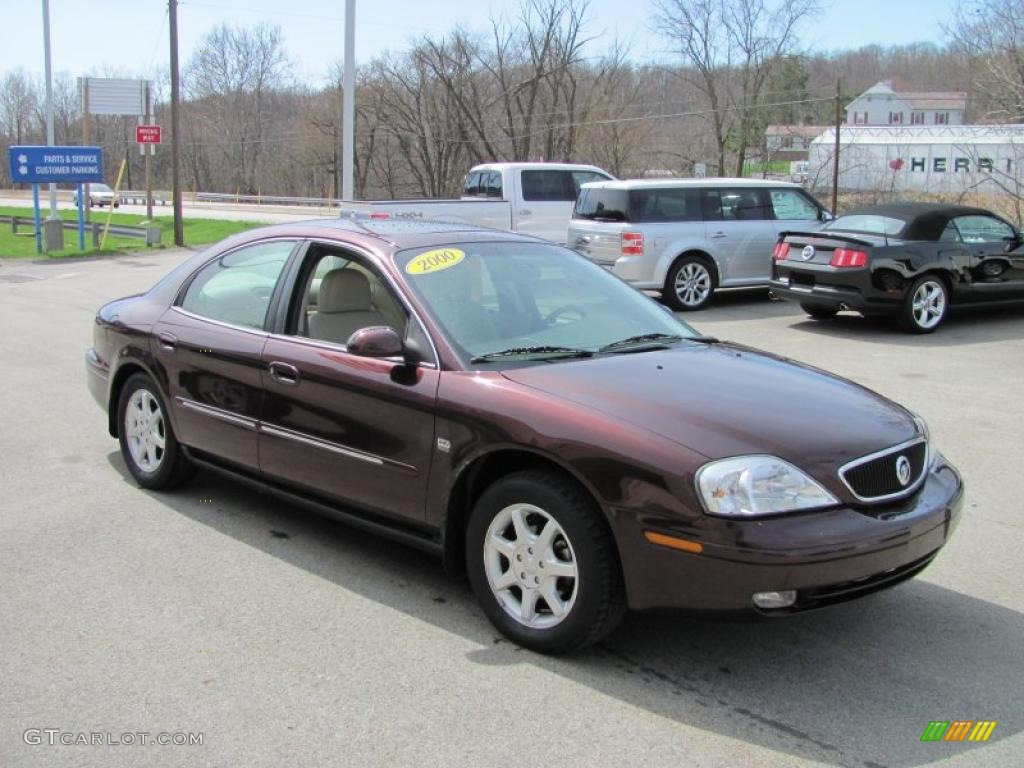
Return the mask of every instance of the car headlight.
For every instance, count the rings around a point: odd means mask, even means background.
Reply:
[[[805,473],[783,460],[772,456],[757,455],[723,459],[704,465],[696,475],[697,487],[707,512],[713,515],[742,517],[775,514],[834,505],[840,503],[833,495]]]

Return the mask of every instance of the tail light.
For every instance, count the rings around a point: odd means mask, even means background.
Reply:
[[[866,266],[867,261],[867,253],[863,251],[844,248],[839,248],[834,250],[831,258],[830,265],[834,267],[845,268],[854,268]]]
[[[790,244],[783,241],[778,241],[774,247],[773,252],[773,258],[777,261],[782,261],[787,259],[790,248]]]
[[[637,232],[623,232],[621,235],[621,255],[643,255],[644,251],[644,238],[643,233]]]
[[[372,220],[385,220],[390,218],[390,214],[382,212],[373,212],[368,216]]]

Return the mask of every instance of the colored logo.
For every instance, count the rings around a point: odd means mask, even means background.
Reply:
[[[890,161],[889,166],[893,171],[897,171],[901,170],[905,163],[902,158],[898,158]]]
[[[963,741],[984,742],[988,741],[996,726],[998,721],[931,721],[925,729],[921,737],[921,742],[950,741]]]
[[[432,250],[421,254],[412,259],[405,268],[406,273],[412,275],[428,274],[455,266],[465,258],[465,254],[462,250],[450,248]]]
[[[905,455],[901,455],[897,458],[895,466],[897,478],[899,482],[902,486],[906,486],[909,482],[911,478],[911,465],[909,460]]]

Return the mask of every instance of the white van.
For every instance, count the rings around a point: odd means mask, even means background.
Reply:
[[[581,187],[568,232],[568,245],[640,289],[659,290],[667,304],[678,310],[699,310],[708,304],[717,288],[767,286],[771,274],[772,250],[781,231],[816,229],[832,217],[825,208],[798,185],[785,182],[747,179],[715,178],[711,179],[651,179],[586,183]]]

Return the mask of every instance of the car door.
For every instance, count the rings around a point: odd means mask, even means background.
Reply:
[[[1010,248],[1017,240],[1018,234],[1010,224],[994,216],[975,214],[955,217],[952,221],[967,252],[968,268],[971,278],[972,293],[975,300],[997,300],[1016,299],[1024,297],[1024,248]]]
[[[280,331],[271,335],[262,353],[264,405],[259,434],[260,468],[266,474],[336,502],[351,504],[382,515],[419,521],[424,519],[426,486],[434,443],[434,412],[439,376],[435,358],[411,366],[398,359],[377,359],[350,354],[345,343],[356,328],[389,324],[405,337],[418,337],[422,349],[432,349],[418,321],[369,258],[331,246],[314,244],[305,256],[294,300]],[[315,287],[315,310],[310,299]]]
[[[705,231],[710,250],[716,258],[720,272],[720,284],[754,284],[768,281],[770,274],[770,256],[776,237],[767,196],[763,187],[723,187],[702,190],[702,205],[705,221]]]
[[[605,175],[596,172],[548,169],[527,169],[520,172],[520,201],[516,215],[516,232],[540,237],[565,245],[572,210],[581,184],[585,182],[608,179]]]
[[[298,243],[293,239],[276,239],[242,246],[222,253],[199,269],[185,284],[181,294],[153,328],[154,356],[166,379],[170,408],[174,409],[179,441],[218,460],[254,470],[258,468],[257,429],[262,400],[261,354],[267,339],[266,319],[285,265]]]

